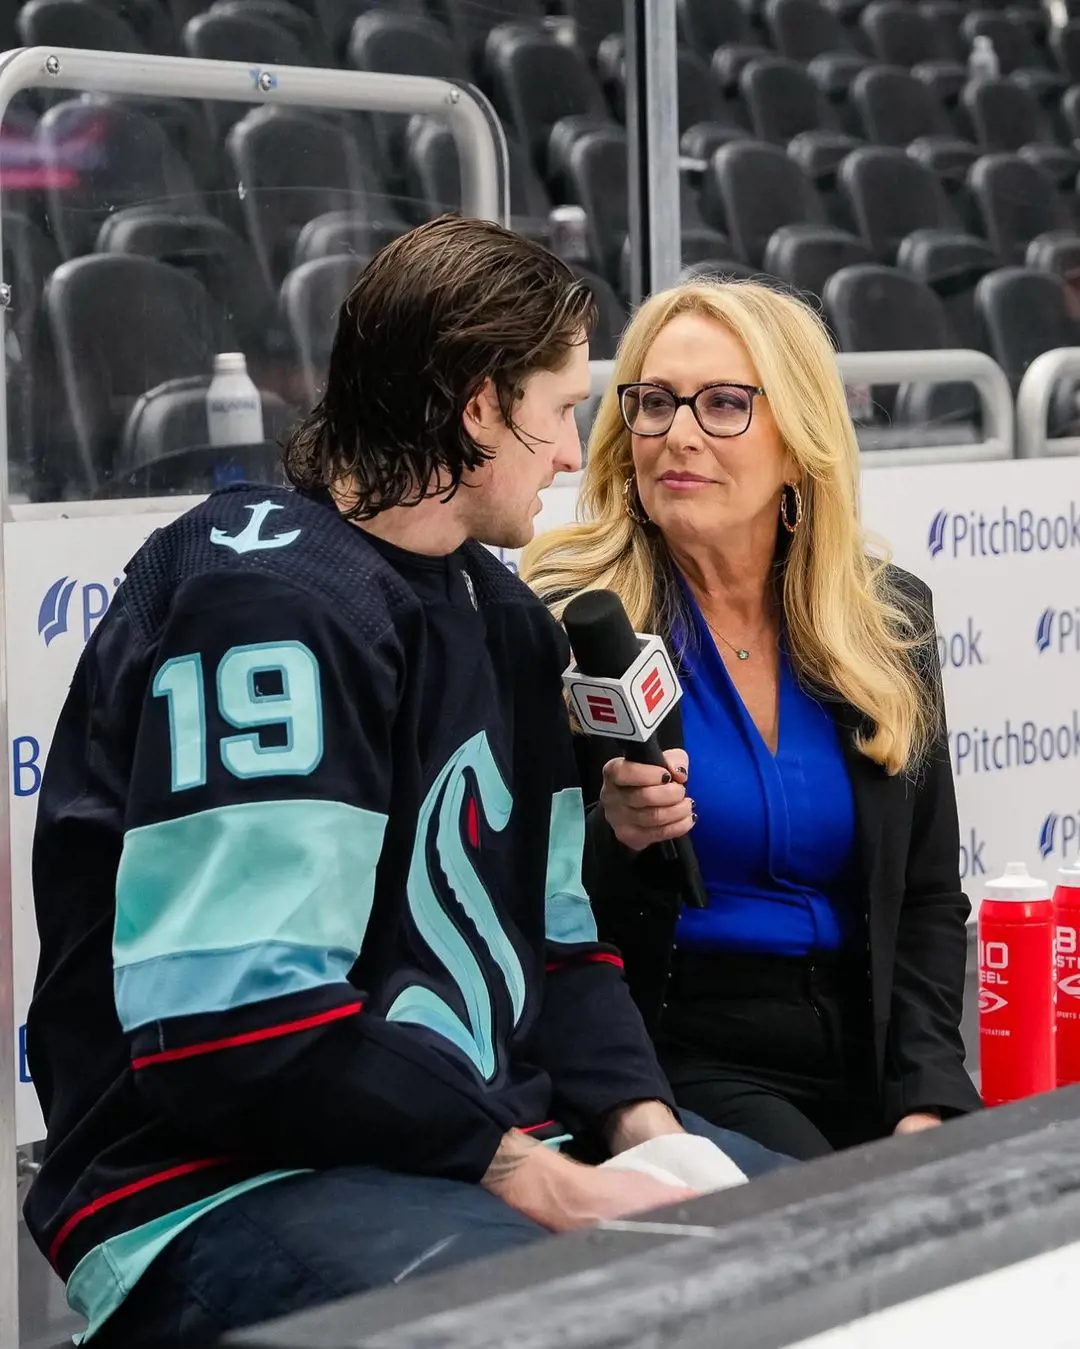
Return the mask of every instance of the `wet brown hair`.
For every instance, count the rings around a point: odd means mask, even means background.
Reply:
[[[365,520],[390,507],[415,504],[430,495],[452,496],[467,471],[475,469],[493,453],[468,435],[461,418],[469,402],[490,376],[506,423],[519,435],[512,416],[526,376],[534,371],[559,369],[573,346],[588,337],[596,318],[592,292],[563,261],[533,241],[491,223],[445,215],[396,239],[369,261],[340,308],[324,396],[292,436],[284,454],[285,473],[292,484],[302,490],[345,488],[344,515]]]

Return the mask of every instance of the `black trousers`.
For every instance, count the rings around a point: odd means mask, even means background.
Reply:
[[[884,1132],[880,1098],[875,1083],[867,961],[831,954],[809,958],[734,954],[676,953],[657,1045],[679,1105],[722,1127],[734,1130],[782,1154],[805,1160],[880,1137]]]

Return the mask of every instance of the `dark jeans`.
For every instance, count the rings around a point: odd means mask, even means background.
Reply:
[[[223,1333],[533,1242],[547,1233],[475,1184],[389,1173],[372,1167],[356,1166],[302,1175],[258,1188],[227,1202],[186,1229],[154,1262],[124,1303],[90,1343],[98,1349],[206,1349]],[[785,1160],[746,1140],[684,1114],[685,1127],[714,1140],[750,1177],[785,1165]]]
[[[680,1107],[700,1114],[715,1125],[737,1131],[786,1156],[806,1160],[882,1136],[881,1102],[875,1086],[867,968],[864,960],[833,957],[811,961],[800,958],[728,954],[696,955],[677,953],[657,1048]]]

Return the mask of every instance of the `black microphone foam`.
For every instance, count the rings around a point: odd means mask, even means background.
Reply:
[[[640,646],[619,596],[610,590],[597,590],[583,593],[570,601],[565,608],[563,620],[579,671],[586,676],[600,678],[619,678],[639,656]]]
[[[587,678],[620,678],[640,655],[641,647],[619,596],[611,590],[587,591],[573,599],[564,608],[563,621],[578,670]],[[681,710],[677,703],[646,742],[624,741],[625,758],[666,769],[663,749],[681,747]],[[708,907],[700,871],[690,838],[685,836],[659,844],[663,856],[680,864],[684,877],[686,902],[696,908]]]

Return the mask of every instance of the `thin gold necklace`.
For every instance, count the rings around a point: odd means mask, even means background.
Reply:
[[[705,622],[711,634],[725,644],[728,648],[732,650],[740,661],[746,661],[750,659],[751,653],[749,649],[745,647],[739,647],[732,643],[720,632],[719,632],[706,617]]]

